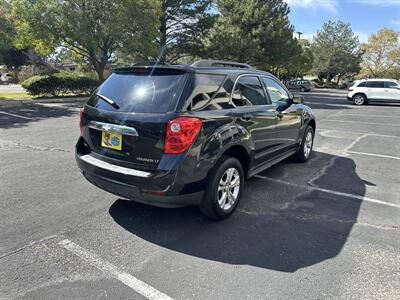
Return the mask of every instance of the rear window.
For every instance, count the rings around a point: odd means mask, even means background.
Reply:
[[[186,77],[185,73],[174,72],[170,74],[163,72],[159,74],[155,73],[113,73],[99,88],[96,92],[114,101],[120,107],[117,111],[122,112],[145,113],[164,113],[175,109],[178,100]],[[95,94],[92,95],[87,104],[94,107],[104,110],[117,110]]]

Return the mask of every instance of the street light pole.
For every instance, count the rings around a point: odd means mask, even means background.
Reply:
[[[295,33],[298,35],[298,39],[299,41],[301,39],[301,35],[303,35],[303,33],[298,31],[298,32]]]

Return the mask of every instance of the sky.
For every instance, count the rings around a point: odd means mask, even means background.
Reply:
[[[350,23],[353,30],[359,37],[360,42],[367,42],[369,35],[375,33],[380,29],[384,27],[390,28],[396,31],[400,32],[400,0],[283,0],[289,4],[291,11],[289,17],[296,30],[304,33],[303,38],[311,39],[316,32],[322,28],[323,23],[329,20],[335,21],[340,20]]]

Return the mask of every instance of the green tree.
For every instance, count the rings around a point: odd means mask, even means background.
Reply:
[[[23,50],[15,49],[14,44],[14,38],[16,33],[10,12],[11,9],[9,1],[0,0],[0,64],[4,64],[10,67],[19,67],[27,62],[27,58]]]
[[[314,42],[312,49],[314,58],[313,69],[321,78],[327,78],[329,82],[334,76],[339,74],[338,79],[345,74],[358,73],[360,69],[361,55],[358,38],[351,29],[350,24],[341,21],[335,22],[329,21],[324,24],[322,30],[318,32],[314,38]]]
[[[215,18],[215,14],[212,9],[212,0],[158,0],[160,5],[159,24],[159,36],[158,40],[159,48],[159,59],[162,63],[166,60],[170,62],[175,62],[181,58],[188,55],[195,56],[202,53],[202,40],[214,23]]]
[[[360,73],[361,77],[390,77],[399,75],[400,61],[400,34],[388,28],[383,28],[376,33],[369,36],[368,43],[362,44],[361,47],[363,51],[363,56],[362,69]]]
[[[300,53],[291,57],[288,61],[286,66],[281,69],[281,74],[288,78],[295,77],[302,77],[308,73],[312,70],[314,57],[311,48],[311,43],[306,39],[302,39],[297,42],[301,48]]]
[[[147,46],[146,42],[157,37],[157,15],[156,0],[67,0],[63,1],[53,0],[13,0],[12,5],[18,34],[16,44],[20,47],[31,47],[41,55],[48,55],[54,52],[58,47],[62,46],[70,49],[89,61],[100,80],[104,80],[104,70],[116,50],[124,47],[128,44],[132,51],[143,51]]]
[[[268,69],[276,73],[279,69],[287,65],[289,59],[299,53],[302,50],[293,38],[294,27],[289,22],[288,15],[290,11],[288,5],[281,0],[244,0],[240,1],[232,0],[217,0],[217,7],[219,12],[219,16],[206,42],[210,55],[215,58],[222,59],[229,59],[248,63],[261,68]]]

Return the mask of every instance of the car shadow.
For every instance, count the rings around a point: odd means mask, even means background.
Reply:
[[[26,126],[30,123],[40,121],[46,119],[65,117],[76,115],[79,113],[79,108],[83,106],[83,102],[81,103],[71,103],[60,106],[61,105],[44,105],[32,104],[9,106],[0,106],[0,128],[8,129],[11,128],[17,128]]]
[[[311,160],[308,164],[297,164],[285,162],[284,166],[275,166],[273,172],[265,171],[262,175],[271,179],[252,178],[247,182],[243,199],[235,213],[228,219],[218,222],[209,220],[202,216],[198,209],[194,207],[171,209],[165,209],[148,206],[125,200],[119,199],[113,203],[109,210],[110,215],[121,226],[133,234],[149,242],[171,250],[204,259],[235,265],[247,265],[285,272],[292,272],[325,261],[338,255],[343,247],[357,218],[362,201],[356,197],[352,198],[307,187],[302,184],[292,184],[288,181],[283,183],[273,176],[283,167],[287,170],[307,169],[311,163],[316,164],[314,170],[319,169],[332,163],[321,175],[313,180],[314,184],[324,189],[335,189],[339,192],[364,196],[366,183],[357,175],[354,161],[345,157],[336,157],[323,153],[316,153],[318,159]],[[316,174],[309,174],[310,178]]]

